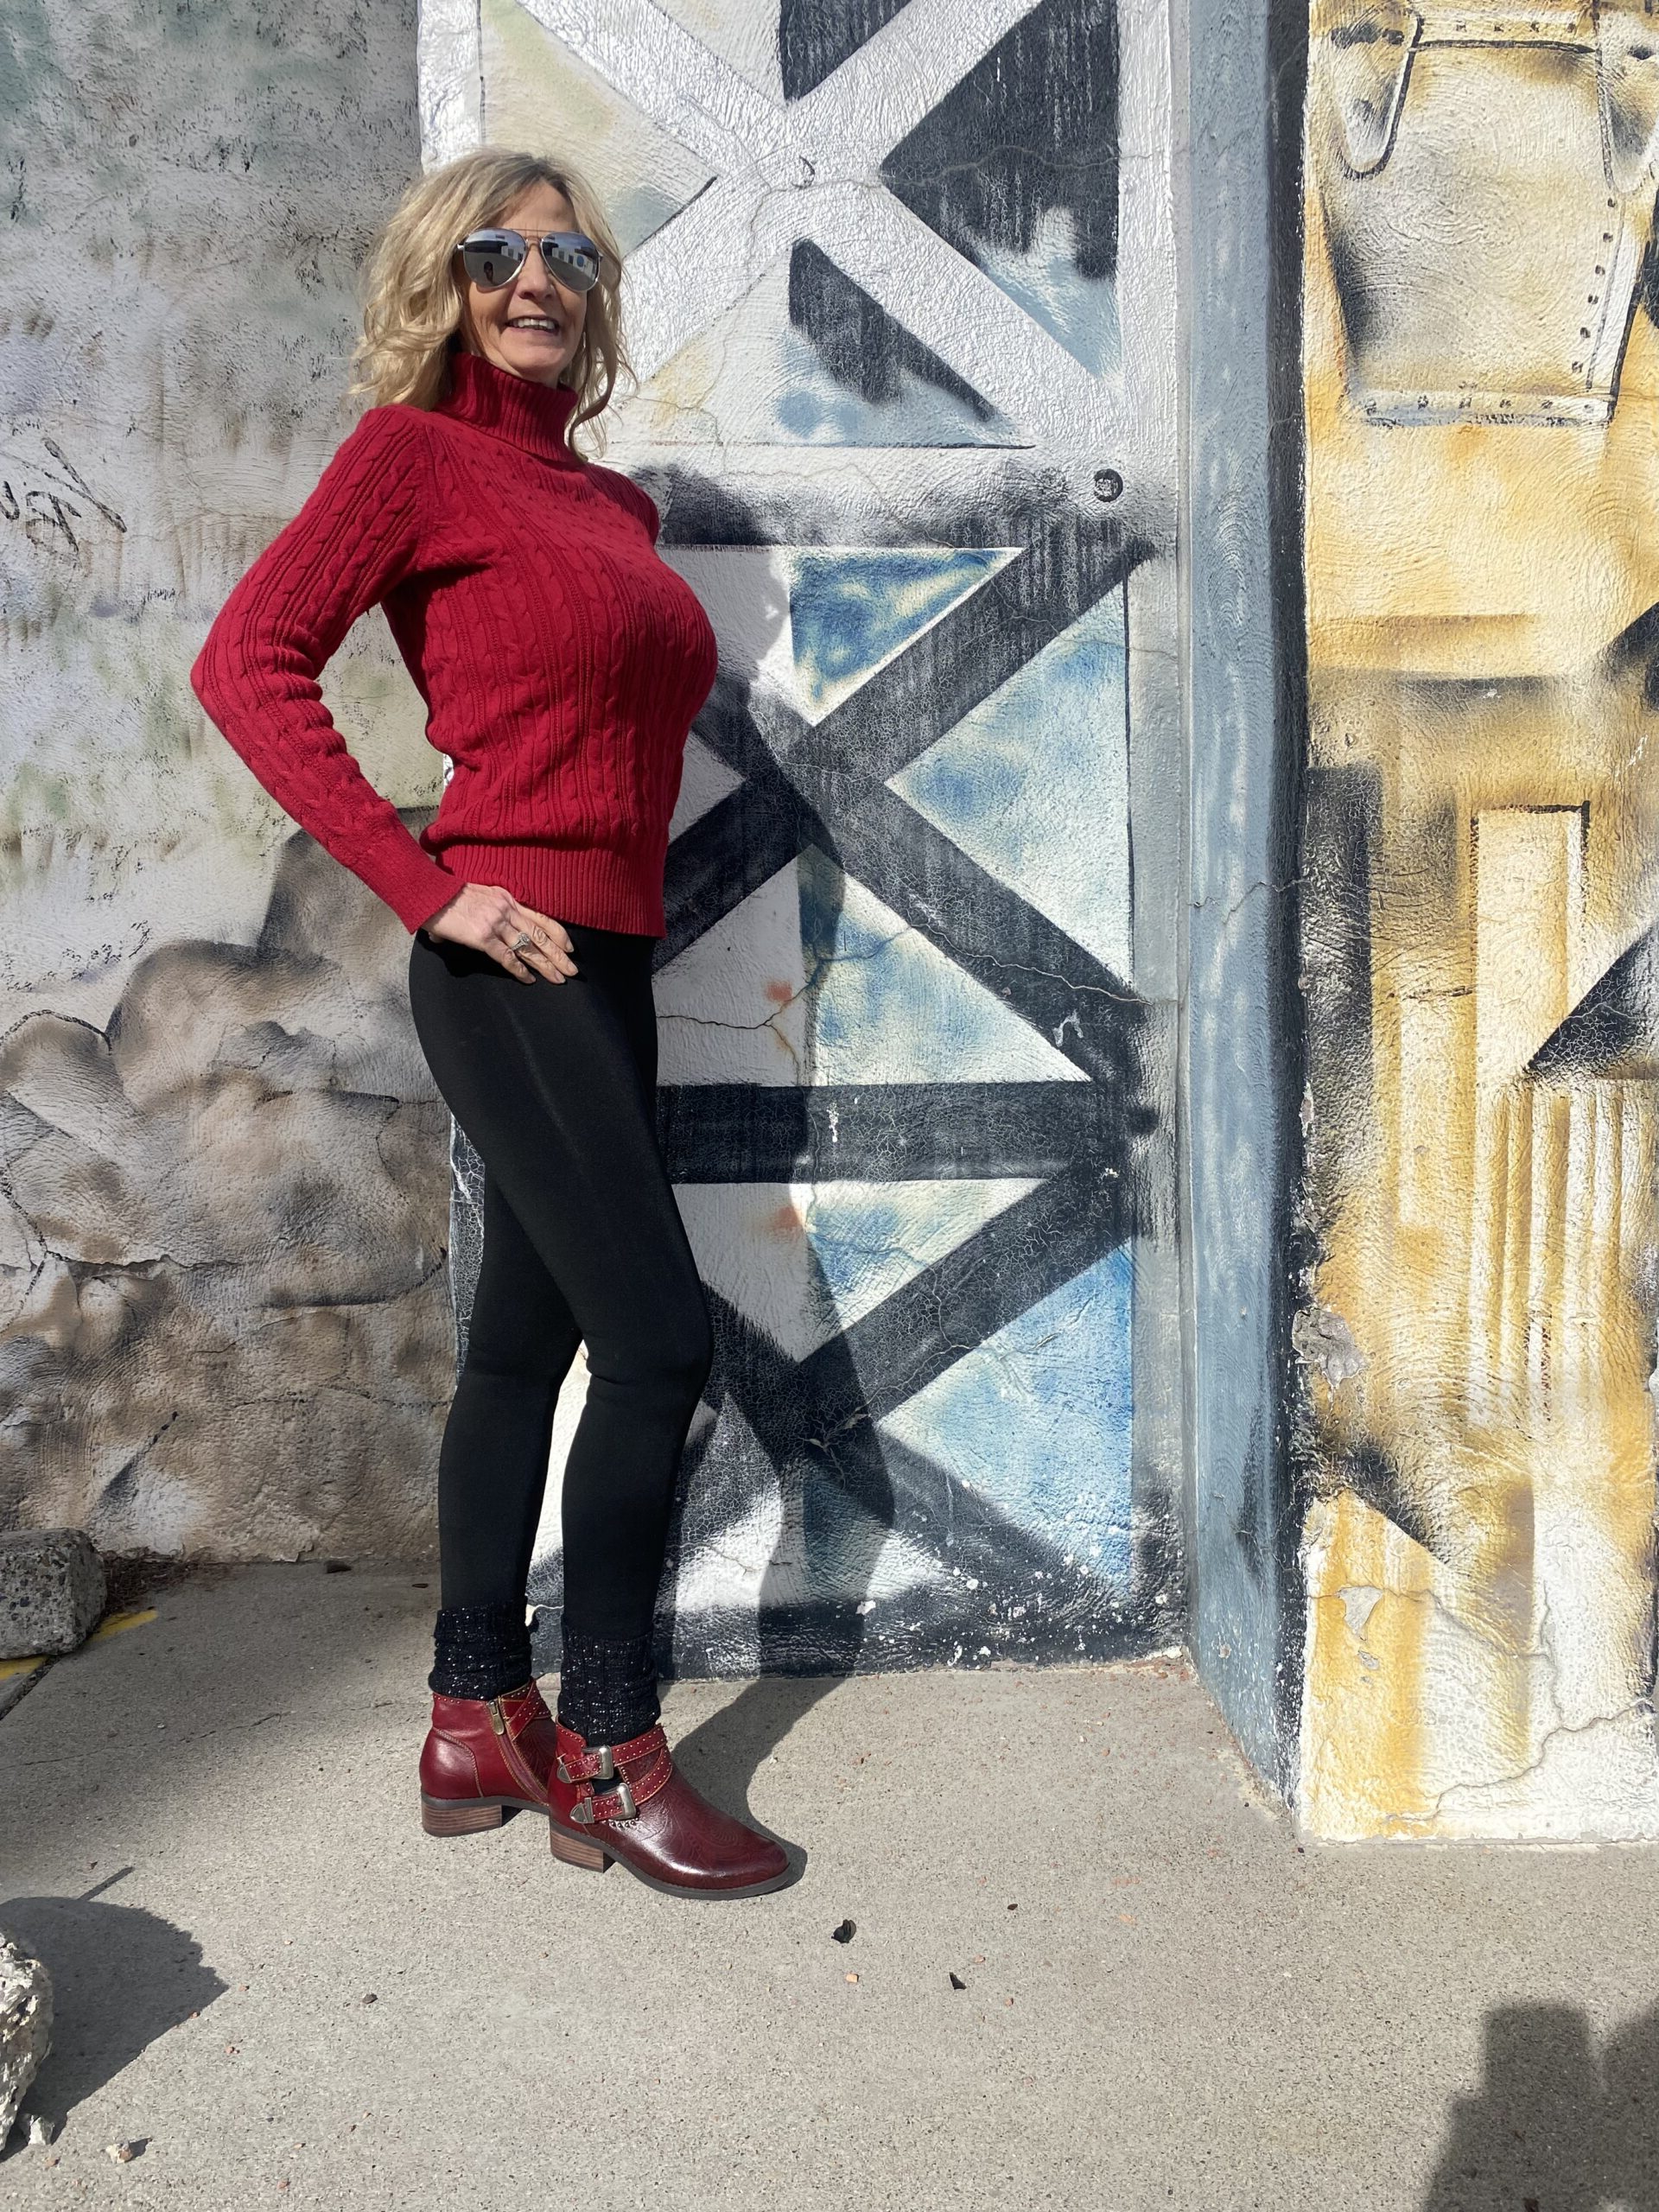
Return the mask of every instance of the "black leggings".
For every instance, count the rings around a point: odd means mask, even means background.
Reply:
[[[556,1398],[580,1343],[586,1347],[589,1385],[562,1484],[566,1668],[562,1671],[561,1715],[569,1718],[565,1679],[585,1637],[594,1648],[648,1651],[681,1447],[711,1364],[708,1307],[658,1146],[655,1121],[656,1031],[651,983],[652,938],[569,925],[578,975],[564,983],[518,982],[486,954],[415,933],[408,969],[410,1007],[417,1037],[438,1089],[485,1165],[483,1249],[465,1359],[442,1439],[438,1480],[442,1607],[454,1618],[505,1608],[522,1629],[526,1581],[543,1496]]]

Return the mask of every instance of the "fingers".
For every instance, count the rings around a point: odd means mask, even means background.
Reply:
[[[528,982],[543,979],[560,984],[578,972],[569,933],[560,922],[513,900],[495,932],[504,950],[498,956],[512,972]]]
[[[466,944],[486,953],[515,978],[529,984],[542,979],[561,983],[578,973],[570,935],[563,923],[521,903],[502,887],[469,884],[424,925],[430,938]]]
[[[525,918],[522,925],[537,940],[552,966],[558,970],[560,981],[578,972],[572,941],[565,925],[556,919],[521,906],[518,912]]]

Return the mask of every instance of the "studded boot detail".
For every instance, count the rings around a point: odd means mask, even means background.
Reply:
[[[555,1721],[555,1762],[549,1781],[550,1835],[554,1855],[569,1864],[601,1872],[615,1859],[648,1885],[668,1893],[733,1897],[754,1895],[780,1888],[794,1878],[782,1847],[708,1802],[676,1767],[659,1721],[632,1738],[612,1745],[589,1742],[562,1721]]]

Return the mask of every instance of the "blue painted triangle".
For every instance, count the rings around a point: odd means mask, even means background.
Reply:
[[[869,1082],[1086,1081],[1087,1077],[988,987],[968,973],[817,848],[809,848],[798,860],[800,940],[808,986],[804,996],[804,1060],[814,1082],[827,1084]]]
[[[1037,1185],[1030,1178],[890,1182],[827,1181],[814,1188],[804,1209],[804,1232],[841,1327],[852,1325]]]
[[[979,588],[1015,555],[1010,548],[912,548],[887,549],[801,549],[790,553],[790,609],[798,689],[808,720],[819,721],[957,603]]]

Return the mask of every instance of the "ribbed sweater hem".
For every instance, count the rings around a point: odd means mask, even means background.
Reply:
[[[636,860],[603,848],[568,849],[535,842],[491,841],[480,842],[447,840],[427,848],[451,874],[466,882],[499,885],[521,902],[555,919],[622,932],[661,937],[665,933],[660,864],[647,876]]]

